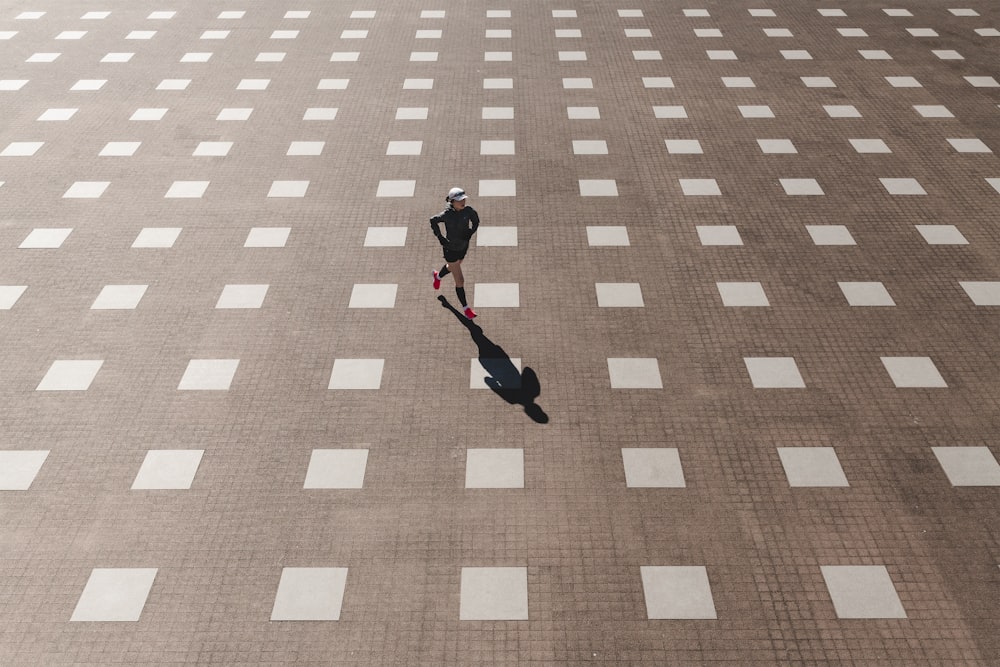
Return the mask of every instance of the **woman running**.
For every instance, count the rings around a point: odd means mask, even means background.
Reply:
[[[464,278],[462,270],[462,262],[468,250],[471,237],[477,230],[480,223],[477,212],[467,204],[467,196],[464,190],[456,187],[451,189],[446,196],[447,208],[440,213],[430,218],[430,224],[434,234],[440,243],[443,249],[445,263],[440,270],[433,271],[433,286],[435,290],[440,288],[442,278],[450,273],[454,274],[457,296],[464,310],[464,316],[471,320],[477,315],[468,304],[464,287]],[[441,232],[440,223],[444,223],[445,235]]]

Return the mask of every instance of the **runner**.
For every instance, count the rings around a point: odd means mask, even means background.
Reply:
[[[477,315],[468,304],[464,287],[464,277],[462,269],[462,263],[468,251],[470,239],[477,229],[480,223],[477,212],[467,204],[467,196],[464,190],[456,187],[451,189],[446,196],[447,208],[430,219],[430,224],[435,235],[443,249],[445,263],[441,269],[433,271],[433,286],[435,290],[440,288],[442,278],[450,273],[454,275],[457,296],[464,309],[464,316],[471,320]],[[444,223],[445,235],[441,234],[440,223]]]

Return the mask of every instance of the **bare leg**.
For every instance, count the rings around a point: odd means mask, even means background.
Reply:
[[[461,266],[462,260],[457,260],[459,261],[452,262],[447,265],[450,272],[454,274],[455,286],[458,287],[464,287],[464,277]]]

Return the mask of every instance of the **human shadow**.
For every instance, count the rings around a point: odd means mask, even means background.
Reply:
[[[491,390],[510,404],[523,406],[524,411],[534,422],[542,424],[548,423],[549,417],[535,401],[541,393],[540,383],[534,370],[529,367],[519,371],[503,348],[488,338],[480,327],[450,304],[443,295],[437,297],[443,307],[449,310],[468,330],[479,351],[478,360],[488,375],[483,381]]]

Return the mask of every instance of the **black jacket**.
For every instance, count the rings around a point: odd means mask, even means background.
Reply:
[[[478,228],[480,221],[477,213],[472,207],[467,205],[460,211],[450,206],[440,213],[430,218],[430,224],[432,229],[442,246],[450,250],[459,251],[467,249],[469,241]],[[445,232],[443,236],[439,227],[443,221],[445,228]]]

